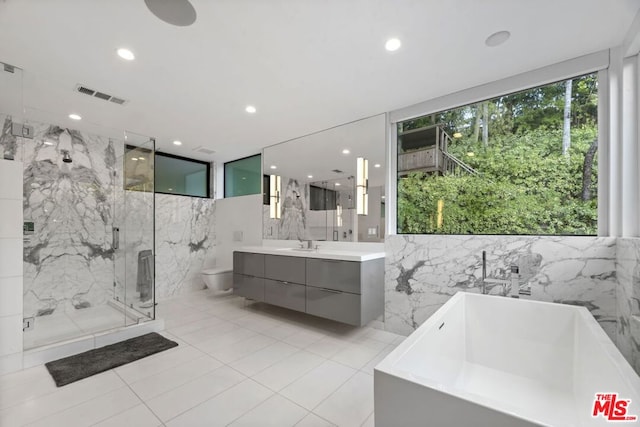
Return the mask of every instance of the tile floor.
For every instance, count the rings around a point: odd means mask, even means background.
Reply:
[[[405,337],[369,327],[356,328],[228,295],[216,295],[203,291],[158,303],[158,316],[166,321],[165,336],[181,344],[172,349],[61,388],[56,388],[44,365],[0,377],[0,425],[9,427],[26,425],[54,427],[91,426],[257,426],[373,426],[373,367]]]

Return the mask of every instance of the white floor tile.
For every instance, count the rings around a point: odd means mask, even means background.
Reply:
[[[180,337],[194,332],[201,329],[207,328],[223,321],[222,319],[212,316],[208,316],[204,318],[196,321],[195,321],[184,324],[168,330],[168,332],[176,336]]]
[[[279,392],[284,396],[307,409],[311,410],[315,407],[337,389],[352,376],[357,372],[353,369],[348,367],[329,360],[306,374]]]
[[[277,341],[273,338],[258,334],[241,341],[236,342],[227,346],[208,348],[206,352],[215,358],[227,364],[241,359],[272,344]]]
[[[362,425],[362,427],[375,427],[375,422],[374,413],[372,413],[365,421]]]
[[[366,373],[373,376],[375,366],[381,362],[388,354],[396,348],[396,344],[390,344],[384,348],[381,352],[364,366],[361,371]]]
[[[0,377],[0,409],[4,409],[52,392],[56,391],[57,388],[51,376],[43,364],[35,367],[20,371]]]
[[[167,427],[180,427],[203,426],[211,427],[220,426],[225,426],[255,407],[273,395],[274,393],[261,385],[249,379],[238,384],[213,398],[212,398],[166,423]]]
[[[297,332],[282,339],[282,341],[294,346],[301,348],[304,348],[327,336],[318,332],[307,330],[303,330]]]
[[[152,410],[161,420],[165,422],[202,403],[246,379],[246,377],[238,372],[226,366],[223,366],[195,380],[167,392],[146,402]]]
[[[380,353],[381,349],[375,349],[359,344],[350,344],[330,358],[333,360],[358,370],[362,368]]]
[[[325,337],[311,344],[305,348],[305,350],[326,358],[330,358],[348,345],[345,341],[330,337]]]
[[[312,413],[310,413],[297,424],[296,423],[296,427],[335,427],[335,425],[326,420],[325,420],[318,416]]]
[[[148,400],[208,373],[222,366],[222,363],[207,355],[205,355],[185,363],[171,368],[154,375],[145,378],[132,384],[131,387],[138,396],[144,400]]]
[[[57,389],[53,392],[24,402],[0,411],[0,426],[19,426],[36,421],[95,398],[125,386],[124,382],[112,371],[108,371]]]
[[[217,349],[226,347],[237,342],[242,341],[258,334],[256,332],[245,328],[239,327],[219,336],[200,342],[194,342],[193,345],[197,348],[208,353]]]
[[[373,378],[369,375],[359,372],[351,378],[313,410],[314,413],[326,419],[339,426],[360,426],[369,416],[373,411],[374,407],[373,384]]]
[[[303,350],[295,353],[290,356],[279,361],[273,365],[265,369],[252,377],[256,381],[277,392],[311,370],[323,363],[326,359]]]
[[[272,328],[266,329],[261,332],[265,335],[272,337],[276,339],[281,340],[296,333],[303,331],[303,329],[293,326],[286,324],[282,324]]]
[[[218,337],[227,333],[235,329],[239,329],[241,327],[236,324],[226,321],[221,321],[221,322],[214,324],[209,327],[195,331],[191,333],[181,336],[183,340],[190,344],[200,343],[204,341]]]
[[[115,372],[125,381],[129,384],[139,381],[144,378],[151,376],[175,366],[189,362],[204,355],[204,353],[191,346],[182,347],[178,346],[154,355],[122,366],[115,369]]]
[[[401,336],[397,334],[390,332],[378,329],[371,328],[365,336],[370,339],[372,339],[383,342],[387,344],[391,344],[395,342]]]
[[[56,426],[65,427],[80,427],[89,426],[109,418],[142,403],[138,398],[128,387],[125,386],[119,389],[67,409],[39,420],[35,423],[29,424],[29,427],[52,427]]]
[[[272,365],[292,354],[298,350],[298,349],[285,343],[277,341],[277,342],[245,357],[229,364],[231,367],[248,376],[252,376]]]
[[[142,427],[157,427],[162,425],[161,421],[153,414],[145,404],[140,404],[132,408],[118,414],[99,423],[95,424],[95,427],[125,427],[129,426]]]
[[[237,427],[253,427],[257,426],[264,427],[281,427],[294,426],[310,412],[279,395],[274,395],[230,424],[230,426]]]

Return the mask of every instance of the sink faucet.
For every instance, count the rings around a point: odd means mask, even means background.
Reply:
[[[523,289],[520,288],[519,271],[519,267],[513,264],[510,268],[510,279],[500,279],[488,277],[486,275],[486,251],[482,251],[482,289],[481,287],[482,294],[487,294],[486,283],[493,284],[502,285],[502,295],[505,296],[509,295],[514,298],[519,298],[519,295],[531,295],[530,285]]]
[[[307,242],[307,249],[313,249],[313,242],[314,241],[310,240],[305,241]]]

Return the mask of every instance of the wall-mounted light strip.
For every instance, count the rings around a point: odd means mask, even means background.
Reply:
[[[270,175],[270,200],[269,204],[270,208],[270,218],[275,219],[281,219],[281,203],[280,199],[281,187],[281,176],[275,175]]]
[[[356,211],[358,215],[368,215],[368,160],[358,156],[357,161],[356,190]]]

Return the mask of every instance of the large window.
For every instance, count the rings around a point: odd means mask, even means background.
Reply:
[[[595,235],[597,231],[597,144],[598,88],[597,73],[571,79],[398,123],[398,233],[445,234],[496,234]]]
[[[156,193],[174,194],[195,197],[200,197],[207,198],[210,194],[210,163],[187,158],[163,153],[156,153],[155,158],[155,185]]]
[[[224,197],[228,197],[241,196],[261,193],[262,175],[261,169],[262,163],[260,154],[228,162],[224,164]]]

